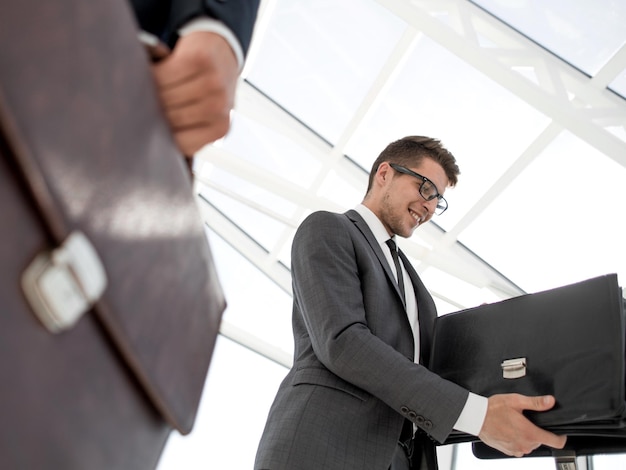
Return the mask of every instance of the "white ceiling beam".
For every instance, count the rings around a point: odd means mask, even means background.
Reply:
[[[338,157],[345,155],[345,148],[359,129],[363,127],[382,98],[385,94],[385,90],[393,83],[393,78],[398,72],[406,61],[420,35],[414,28],[407,28],[399,40],[376,78],[373,82],[361,103],[346,126],[338,140],[331,154]]]
[[[626,168],[626,143],[602,126],[602,119],[597,122],[585,112],[588,108],[596,111],[603,110],[614,116],[616,112],[626,121],[626,101],[603,89],[598,89],[587,76],[466,0],[377,0],[385,7],[474,67],[546,115]],[[516,67],[530,66],[543,67],[553,73],[544,75],[549,80],[532,81],[515,71]],[[488,47],[476,42],[476,37],[490,38]],[[451,25],[463,25],[463,29],[455,30]],[[621,64],[621,54],[616,63]],[[473,29],[468,31],[467,25],[471,25]],[[507,34],[493,34],[501,31]]]
[[[596,88],[601,89],[607,88],[618,76],[621,73],[626,69],[626,43],[619,50],[598,72],[591,80],[591,82]]]
[[[337,204],[324,198],[319,197],[307,188],[289,181],[272,172],[243,160],[236,155],[222,148],[214,146],[209,146],[204,149],[195,157],[204,160],[209,164],[231,173],[278,196],[299,206],[318,209],[336,210],[340,209]],[[300,220],[295,220],[291,222],[299,224]]]
[[[243,232],[240,227],[235,224],[223,214],[205,200],[199,197],[198,204],[201,216],[207,225],[212,230],[273,281],[288,294],[292,296],[290,271],[281,263],[273,257],[257,243]]]
[[[293,361],[292,355],[247,330],[240,328],[224,319],[220,326],[220,334],[227,338],[287,368],[291,368]]]
[[[406,240],[403,247],[409,255],[420,261],[421,269],[431,266],[435,267],[480,288],[491,288],[497,286],[498,292],[505,292],[507,297],[523,293],[516,286],[494,269],[457,242],[452,244],[440,244],[445,232],[430,222],[423,226],[413,240]],[[329,200],[320,197],[263,169],[251,165],[224,149],[214,147],[203,152],[202,157],[213,164],[279,196],[294,202],[304,210],[312,210],[324,209],[336,212],[342,212],[346,209]],[[287,286],[287,278],[282,269],[278,271],[278,278],[273,278],[275,258],[256,244],[228,219],[205,201],[201,201],[201,208],[203,217],[208,226],[242,252],[244,256],[266,273],[281,286]],[[293,228],[300,224],[300,220],[287,220],[281,215],[277,219]],[[235,195],[237,200],[253,208],[257,205],[256,201],[250,201],[241,195]],[[419,243],[420,239],[429,240],[429,245],[441,247],[433,250]],[[270,208],[261,211],[271,217],[276,214]],[[219,185],[213,184],[208,177],[206,182],[219,191]]]
[[[441,242],[444,244],[452,244],[457,240],[461,232],[467,228],[493,201],[499,197],[520,173],[529,166],[542,151],[560,134],[563,129],[560,125],[553,122],[544,129],[526,149],[508,168],[498,179],[464,215],[458,223],[450,230],[446,233]]]

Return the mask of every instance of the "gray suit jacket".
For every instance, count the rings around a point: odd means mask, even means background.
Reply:
[[[413,362],[414,350],[413,336],[393,274],[376,239],[363,219],[355,210],[342,214],[317,212],[309,216],[298,229],[292,246],[293,306],[293,327],[295,342],[294,365],[282,383],[272,406],[258,450],[255,469],[287,470],[352,469],[388,470],[405,419],[409,419],[434,440],[443,442],[452,429],[467,399],[468,391],[437,376],[424,367]],[[436,312],[435,304],[415,271],[404,256],[404,262],[417,296],[423,355],[426,363]],[[425,439],[431,447],[435,443]]]

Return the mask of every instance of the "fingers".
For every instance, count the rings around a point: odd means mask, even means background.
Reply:
[[[168,119],[175,130],[198,126],[208,125],[215,121],[227,119],[233,106],[233,95],[222,88],[212,87],[204,78],[194,78],[182,87],[178,87],[164,91],[160,96]]]
[[[154,65],[153,69],[162,105],[178,146],[186,156],[191,156],[203,146],[226,135],[230,126],[230,112],[233,107],[238,75],[238,65],[233,52],[227,42],[220,36],[213,33],[197,32],[180,38],[172,54],[162,61]]]
[[[535,425],[524,416],[524,410],[543,411],[553,408],[555,401],[553,396],[544,396],[530,397],[517,394],[502,394],[489,397],[487,414],[479,436],[482,441],[508,455],[520,457],[529,453],[543,445],[555,448],[563,448],[566,442],[566,436],[558,436]]]
[[[552,408],[556,402],[554,397],[550,395],[536,396],[528,396],[515,393],[511,393],[509,394],[504,394],[494,395],[490,398],[501,401],[505,404],[519,410],[546,411]]]
[[[542,411],[546,411],[553,408],[556,403],[555,397],[550,395],[545,395],[543,396],[536,396],[530,397],[524,396],[520,396],[523,402],[524,402],[522,410]],[[559,449],[563,448],[566,442],[566,436],[560,436],[550,432],[546,431],[539,427],[535,426],[535,432],[539,444],[537,447],[542,444],[550,447]]]
[[[536,411],[546,411],[552,408],[555,404],[555,397],[548,395],[545,396],[523,397],[528,403],[524,406],[524,409]]]
[[[535,448],[541,445],[545,445],[552,448],[561,449],[566,445],[567,436],[563,435],[557,435],[545,430],[538,427],[535,427],[536,444],[537,444]]]
[[[203,74],[209,71],[217,76],[223,83],[230,83],[236,79],[239,72],[236,57],[225,39],[217,34],[209,32],[195,32],[180,38],[171,54],[166,59],[155,64],[154,70],[157,81],[162,88],[178,85],[196,75]]]
[[[233,105],[233,91],[236,79],[231,83],[224,82],[221,78],[207,72],[207,73],[190,76],[186,79],[177,83],[177,85],[162,88],[159,92],[161,100],[166,109],[173,108],[181,108],[189,105],[194,102],[209,100],[215,103],[215,108],[230,107]]]

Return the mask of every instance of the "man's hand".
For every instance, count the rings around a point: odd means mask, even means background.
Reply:
[[[180,38],[171,54],[163,60],[152,66],[154,72],[161,101],[178,145],[185,156],[190,157],[205,145],[225,136],[230,126],[230,112],[233,106],[239,70],[236,57],[226,40],[219,35],[211,32],[193,32]]]
[[[508,455],[520,457],[531,452],[543,444],[553,448],[562,449],[566,442],[566,436],[559,436],[538,427],[529,421],[523,414],[523,410],[544,411],[551,409],[556,402],[553,396],[542,396],[532,397],[516,394],[500,394],[489,397],[486,417],[480,433],[478,437],[486,444]]]

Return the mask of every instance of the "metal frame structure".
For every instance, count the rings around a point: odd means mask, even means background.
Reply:
[[[236,108],[238,112],[300,142],[325,167],[317,181],[306,189],[260,168],[249,164],[217,146],[209,147],[199,154],[200,159],[250,181],[295,203],[302,209],[289,219],[210,181],[199,181],[282,222],[293,232],[304,213],[316,209],[340,210],[335,202],[316,196],[323,178],[330,170],[342,174],[358,189],[364,188],[367,173],[344,156],[346,144],[377,105],[379,98],[405,58],[422,36],[426,35],[549,117],[550,122],[508,169],[452,229],[446,232],[432,223],[420,229],[419,240],[406,243],[403,249],[421,262],[418,269],[434,266],[453,276],[494,292],[502,299],[523,293],[521,289],[458,242],[458,234],[476,219],[527,166],[564,130],[570,131],[626,168],[626,143],[618,134],[626,134],[626,100],[606,88],[626,66],[626,45],[592,78],[562,60],[469,1],[462,0],[377,0],[380,4],[410,24],[336,144],[330,144],[247,81],[240,83]],[[227,217],[204,199],[200,199],[201,210],[208,226],[223,237],[286,292],[291,293],[289,271],[276,256],[284,246],[277,246],[269,252],[258,245]],[[288,367],[289,359],[259,338],[224,324],[222,333]],[[263,31],[274,4],[271,0],[262,3],[257,30]],[[292,233],[285,233],[281,243],[290,243]],[[444,293],[433,294],[454,304]]]

